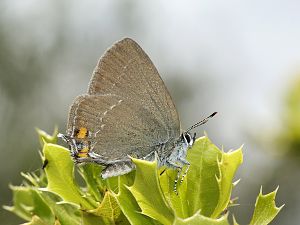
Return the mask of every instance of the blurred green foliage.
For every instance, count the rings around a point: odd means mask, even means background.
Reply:
[[[282,113],[282,121],[283,129],[279,132],[278,137],[274,139],[280,145],[278,149],[279,151],[283,151],[290,156],[300,158],[300,77],[296,77],[291,84],[291,85],[287,92]]]

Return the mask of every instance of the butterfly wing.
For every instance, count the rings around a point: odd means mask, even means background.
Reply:
[[[100,59],[94,71],[88,90],[88,94],[113,94],[121,96],[124,101],[125,99],[138,107],[142,107],[150,111],[155,119],[160,121],[160,129],[163,128],[167,130],[168,136],[177,137],[180,135],[180,124],[178,114],[170,95],[157,70],[148,56],[136,42],[128,38],[126,38],[114,44]]]
[[[159,127],[160,123],[151,113],[151,112],[142,107],[138,107],[127,100],[122,100],[120,96],[112,95],[82,95],[77,97],[71,107],[68,128],[69,135],[76,129],[78,130],[83,127],[89,131],[90,135],[91,145],[93,146],[92,151],[103,156],[108,160],[113,160],[122,159],[128,155],[131,155],[139,158],[144,157],[159,147],[161,143],[166,143],[171,140],[173,140],[163,128]]]
[[[142,158],[155,150],[155,146],[168,142],[174,142],[180,135],[180,124],[177,111],[169,93],[155,67],[149,58],[137,43],[130,39],[126,38],[118,42],[111,47],[98,62],[90,82],[87,95],[79,96],[74,102],[70,109],[68,127],[68,133],[70,134],[74,128],[86,127],[92,132],[93,151],[110,159],[121,158],[128,155],[137,155]]]

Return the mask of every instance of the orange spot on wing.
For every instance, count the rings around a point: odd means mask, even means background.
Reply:
[[[77,134],[77,138],[82,139],[86,138],[87,136],[88,131],[87,128],[83,127],[81,127],[78,132]]]

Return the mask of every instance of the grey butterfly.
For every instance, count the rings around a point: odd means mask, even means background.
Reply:
[[[135,167],[129,156],[150,161],[157,159],[159,167],[164,166],[177,169],[181,172],[182,167],[189,164],[186,158],[188,148],[192,147],[197,134],[191,135],[190,130],[204,123],[217,113],[213,114],[182,132],[178,114],[170,95],[157,70],[147,55],[137,43],[131,39],[125,38],[108,49],[100,59],[94,71],[88,87],[87,94],[80,95],[74,101],[70,108],[66,135],[58,134],[62,139],[68,143],[72,157],[76,163],[83,163],[92,162],[105,166],[101,174],[103,179],[121,175],[131,172]],[[176,184],[180,174],[179,172],[174,184]]]

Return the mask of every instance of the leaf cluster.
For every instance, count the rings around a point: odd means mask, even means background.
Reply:
[[[77,168],[71,159],[69,151],[65,148],[56,144],[56,140],[42,131],[38,131],[43,144],[42,158],[44,162],[44,170],[41,170],[39,176],[35,173],[22,174],[25,179],[21,186],[11,186],[13,193],[13,206],[5,206],[5,208],[27,221],[31,225],[48,225],[52,224],[71,225],[82,224],[86,225],[99,224],[143,224],[147,225],[170,224],[176,225],[197,224],[228,225],[230,207],[236,204],[231,199],[232,188],[238,183],[233,181],[235,173],[243,161],[242,148],[233,151],[225,152],[216,147],[206,136],[199,138],[189,152],[187,158],[191,165],[186,176],[178,186],[178,196],[173,190],[177,171],[165,168],[157,169],[157,161],[151,162],[132,158],[137,170],[125,175],[104,180],[100,178],[101,167],[94,164],[87,164]],[[276,190],[270,194],[264,195],[260,192],[257,199],[253,215],[250,224],[257,224],[262,225],[270,223],[280,210],[275,204]],[[75,178],[77,170],[79,175],[80,180]],[[167,169],[161,176],[160,174],[163,169]],[[233,217],[233,224],[237,223]]]

